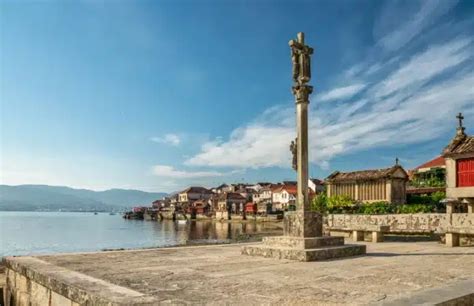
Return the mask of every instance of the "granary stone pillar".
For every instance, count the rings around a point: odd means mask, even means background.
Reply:
[[[463,200],[465,201],[464,202],[468,203],[467,204],[467,212],[470,214],[474,213],[474,198],[467,198]]]
[[[355,182],[354,185],[354,200],[358,201],[360,200],[359,195],[359,186],[358,182]]]
[[[387,202],[391,203],[392,201],[392,180],[387,180],[386,183],[385,190],[386,188],[385,198]]]

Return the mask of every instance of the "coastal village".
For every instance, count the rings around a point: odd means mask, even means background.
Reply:
[[[295,131],[290,147],[295,181],[226,182],[216,186],[192,186],[124,212],[122,218],[103,216],[110,220],[119,221],[113,238],[119,240],[128,235],[123,225],[158,228],[138,250],[124,244],[118,249],[103,249],[91,252],[7,256],[3,258],[5,280],[0,298],[5,305],[158,305],[165,304],[208,305],[300,305],[474,305],[474,151],[474,122],[465,122],[462,112],[471,115],[473,111],[462,105],[448,111],[453,137],[432,152],[432,157],[413,168],[406,168],[396,155],[384,167],[373,169],[335,169],[326,177],[309,177],[309,105],[313,87],[311,83],[311,60],[314,50],[305,39],[305,32],[299,32],[289,42],[292,67],[291,91],[294,97]],[[273,226],[279,230],[254,240],[232,240],[214,243],[208,236],[204,244],[169,244],[166,236],[158,237],[157,232],[167,233],[167,227],[185,235],[187,231],[197,233],[202,225],[228,229]],[[94,233],[86,237],[93,242],[100,232]],[[427,64],[419,69],[429,70],[431,63]],[[67,236],[74,244],[79,240]],[[145,240],[141,231],[138,240]],[[422,14],[431,14],[426,8]],[[445,102],[440,96],[437,103]]]
[[[371,169],[351,172],[335,171],[325,179],[312,178],[308,180],[308,192],[313,205],[320,198],[324,198],[326,207],[332,202],[333,212],[337,212],[338,206],[347,212],[353,207],[362,206],[375,208],[380,206],[403,207],[407,213],[414,212],[465,212],[473,213],[474,201],[474,136],[467,135],[463,123],[463,117],[461,113],[457,115],[458,123],[455,136],[440,155],[412,169],[405,169],[396,157],[394,164],[382,169]],[[124,214],[125,218],[153,220],[165,219],[180,220],[239,220],[276,221],[282,219],[285,212],[294,210],[296,205],[297,181],[285,181],[275,183],[269,182],[224,184],[211,188],[192,186],[153,202],[150,206],[139,206]]]

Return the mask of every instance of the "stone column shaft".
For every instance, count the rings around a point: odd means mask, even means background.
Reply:
[[[298,162],[297,171],[297,209],[306,211],[310,210],[309,196],[308,191],[308,148],[308,107],[309,101],[296,101],[297,125],[297,158]]]

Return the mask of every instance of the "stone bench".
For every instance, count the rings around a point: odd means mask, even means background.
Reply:
[[[344,227],[332,226],[328,227],[329,231],[345,231],[352,232],[352,236],[354,241],[364,241],[364,236],[365,232],[370,232],[372,237],[372,242],[383,242],[384,238],[384,233],[390,232],[390,226],[384,225],[356,225],[352,226],[348,226]]]
[[[446,231],[445,238],[445,240],[446,246],[450,247],[454,247],[459,246],[460,239],[460,235],[474,235],[474,228],[472,227],[448,227]]]

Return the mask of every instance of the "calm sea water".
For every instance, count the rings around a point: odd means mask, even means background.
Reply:
[[[0,256],[13,255],[46,254],[64,252],[71,252],[94,251],[106,249],[127,248],[135,248],[177,245],[199,240],[222,241],[233,239],[241,234],[249,234],[271,230],[275,231],[275,225],[256,223],[227,223],[203,221],[191,222],[182,225],[172,221],[155,221],[125,220],[119,215],[110,215],[106,213],[95,214],[91,213],[43,212],[0,212]]]

